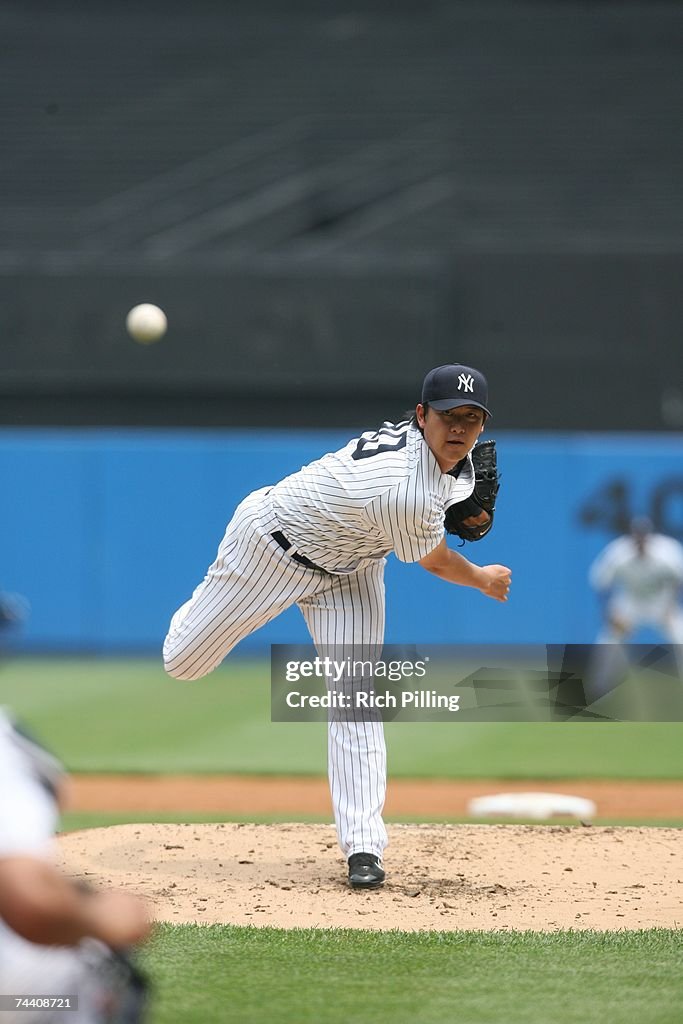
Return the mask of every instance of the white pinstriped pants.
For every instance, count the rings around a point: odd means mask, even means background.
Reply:
[[[363,651],[363,657],[378,657],[383,642],[385,617],[383,558],[356,572],[345,576],[324,574],[295,562],[270,535],[280,529],[268,498],[268,487],[253,492],[238,506],[219,547],[216,560],[192,596],[173,616],[163,650],[165,669],[172,677],[194,681],[215,669],[238,642],[296,603],[302,612],[320,658],[333,653],[329,647],[345,645]],[[359,851],[381,856],[388,842],[382,815],[386,789],[386,752],[382,721],[367,719],[367,711],[362,721],[331,720],[328,726],[328,774],[339,843],[345,858]]]

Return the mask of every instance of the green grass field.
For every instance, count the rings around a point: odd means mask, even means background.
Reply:
[[[682,931],[518,933],[385,933],[167,925],[161,926],[141,956],[155,988],[150,1024],[348,1024],[349,1020],[377,1024],[606,1024],[679,1024],[683,1002]],[[31,659],[5,664],[0,673],[0,703],[9,705],[77,771],[286,773],[319,775],[325,772],[325,725],[270,723],[269,667],[266,662],[235,659],[202,682],[182,683],[167,678],[156,661],[140,659]],[[387,735],[391,776],[538,778],[683,778],[683,724],[577,723],[562,724],[388,724]],[[219,820],[221,815],[123,814],[67,814],[65,828],[83,828],[134,820]]]
[[[167,678],[158,661],[139,659],[28,659],[5,664],[0,673],[0,703],[12,706],[63,758],[72,771],[139,772],[209,772],[323,774],[325,770],[325,726],[321,723],[271,723],[268,662],[233,659],[206,679],[188,684]],[[638,723],[602,722],[484,724],[483,723],[389,723],[386,728],[391,777],[608,778],[683,778],[683,723]]]
[[[134,823],[173,823],[184,824],[224,822],[227,815],[218,813],[170,812],[149,811],[145,812],[108,813],[98,812],[65,812],[60,820],[60,831],[64,832]],[[595,825],[606,826],[617,825],[647,827],[670,827],[683,828],[681,818],[649,819],[642,821],[609,818],[601,816],[595,820]],[[390,823],[433,824],[472,824],[472,818],[459,818],[449,814],[425,817],[412,814],[403,816],[392,815]],[[231,813],[230,822],[268,823],[291,822],[292,813],[242,815]],[[315,815],[297,814],[297,822],[310,823],[331,823],[332,809],[327,814]],[[487,819],[487,823],[520,824],[538,825],[539,821],[502,817]],[[580,824],[564,819],[561,823],[581,828]],[[547,824],[558,823],[556,819]]]
[[[144,961],[159,993],[153,1004],[153,1024],[204,1024],[215,1021],[248,1024],[346,1024],[350,1021],[378,1024],[517,1024],[680,1024],[683,999],[683,938],[680,932],[664,930],[614,933],[589,932],[531,933],[380,933],[340,930],[293,930],[163,926],[145,953]]]

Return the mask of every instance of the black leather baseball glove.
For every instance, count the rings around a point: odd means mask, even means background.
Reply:
[[[475,476],[475,487],[473,493],[467,498],[450,506],[445,513],[445,528],[448,533],[455,534],[468,541],[479,541],[492,529],[495,507],[495,501],[500,487],[496,455],[495,440],[486,440],[476,445],[471,453]],[[464,522],[473,518],[485,519],[479,523]],[[488,520],[481,514],[488,513]]]

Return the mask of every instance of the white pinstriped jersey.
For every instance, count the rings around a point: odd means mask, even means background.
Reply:
[[[384,556],[393,550],[401,561],[414,562],[428,555],[443,540],[445,510],[470,495],[474,488],[474,472],[470,456],[463,460],[458,477],[443,473],[419,430],[406,421],[397,424],[385,423],[378,431],[366,433],[270,487],[256,490],[241,502],[227,527],[215,561],[191,597],[174,613],[164,645],[164,665],[175,678],[198,679],[213,670],[241,640],[293,605],[298,605],[317,650],[323,657],[339,649],[381,650],[385,626]],[[386,751],[381,720],[359,714],[358,721],[337,720],[333,715],[328,724],[328,772],[340,847],[345,857],[362,851],[381,858],[388,839],[382,816],[386,787]],[[277,533],[324,573],[293,558]]]
[[[287,538],[296,550],[330,572],[343,574],[356,571],[365,560],[382,558],[392,551],[404,562],[419,561],[437,547],[444,535],[444,515],[447,508],[469,496],[474,488],[474,473],[470,455],[465,461],[457,478],[443,473],[419,430],[406,421],[396,424],[385,422],[378,431],[369,431],[352,440],[342,450],[328,454],[282,480],[270,492],[273,510]]]

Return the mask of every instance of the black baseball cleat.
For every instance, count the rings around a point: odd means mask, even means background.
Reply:
[[[363,852],[350,855],[348,860],[349,872],[349,885],[355,889],[368,889],[380,887],[384,883],[385,873],[377,856]]]

